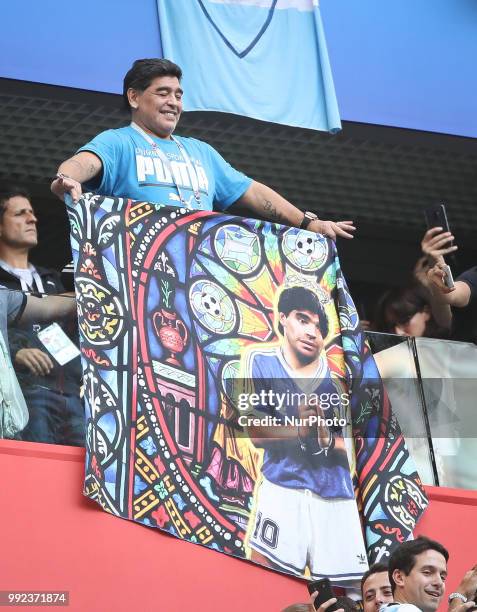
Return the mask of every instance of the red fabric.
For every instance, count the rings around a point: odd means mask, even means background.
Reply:
[[[278,612],[291,603],[307,601],[306,587],[303,582],[188,543],[128,521],[121,521],[101,511],[97,505],[82,496],[84,450],[76,448],[0,440],[0,465],[2,500],[0,507],[0,522],[2,550],[0,557],[0,590],[70,590],[69,612],[104,610],[125,611],[142,610],[213,612]],[[454,590],[462,574],[475,563],[475,549],[477,517],[477,493],[427,487],[431,503],[419,525],[418,532],[437,539],[449,548],[451,554],[447,594]]]

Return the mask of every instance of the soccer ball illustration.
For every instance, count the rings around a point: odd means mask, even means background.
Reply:
[[[225,334],[230,332],[234,327],[236,320],[236,313],[231,299],[219,285],[207,280],[201,280],[194,282],[190,289],[190,302],[194,313],[202,325],[214,333]]]
[[[304,271],[316,271],[323,265],[327,258],[328,254],[328,245],[325,238],[307,231],[292,228],[284,233],[283,242],[283,251],[288,260],[295,266]]]

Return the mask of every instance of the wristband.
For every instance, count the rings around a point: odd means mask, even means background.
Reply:
[[[315,220],[318,220],[318,216],[314,213],[310,211],[305,211],[304,214],[302,221],[299,227],[299,229],[307,229],[311,222]]]
[[[464,594],[458,592],[454,592],[450,594],[448,598],[448,603],[451,603],[454,599],[458,599],[465,603],[469,600],[468,599]]]

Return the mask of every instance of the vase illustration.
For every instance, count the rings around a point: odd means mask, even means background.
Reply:
[[[177,314],[162,309],[153,315],[153,324],[157,335],[162,346],[169,352],[169,356],[164,360],[168,363],[178,366],[182,365],[176,356],[183,352],[187,343],[189,334],[185,325],[181,319],[177,318]]]

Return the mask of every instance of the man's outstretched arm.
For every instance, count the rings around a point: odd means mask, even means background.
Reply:
[[[471,297],[471,290],[468,284],[462,281],[456,281],[453,289],[446,287],[444,280],[445,274],[445,264],[443,258],[440,258],[434,266],[426,273],[429,280],[429,285],[433,295],[433,299],[440,303],[462,308],[468,305]]]
[[[24,309],[19,320],[20,325],[32,323],[39,323],[53,321],[70,317],[76,314],[76,303],[73,293],[58,295],[51,295],[41,298],[29,295]]]
[[[66,193],[72,195],[73,201],[77,201],[82,195],[82,186],[81,184],[97,176],[102,170],[102,163],[99,157],[93,153],[86,151],[82,151],[65,161],[59,166],[57,175],[51,184],[51,191],[63,201]]]
[[[292,226],[299,227],[303,220],[304,213],[272,189],[267,186],[256,181],[253,181],[249,188],[237,202],[239,204],[249,209],[258,216],[274,222]],[[338,237],[347,238],[353,238],[352,232],[354,232],[355,228],[352,221],[341,221],[337,222],[329,221],[325,221],[317,219],[312,221],[308,226],[307,229],[314,232],[320,233],[334,240]]]

